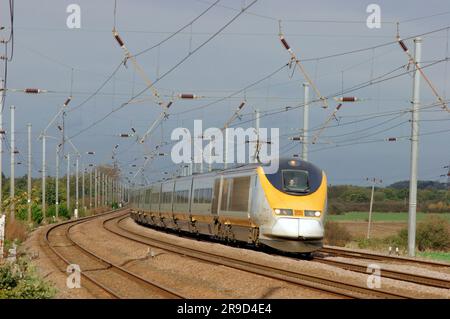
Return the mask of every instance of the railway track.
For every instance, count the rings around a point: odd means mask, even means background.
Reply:
[[[68,221],[51,226],[45,233],[45,242],[47,246],[52,252],[56,256],[67,265],[76,264],[80,266],[81,272],[81,276],[96,288],[98,296],[102,298],[106,297],[119,299],[126,298],[181,298],[185,297],[167,287],[140,276],[129,271],[123,267],[105,259],[72,239],[70,232],[73,227],[99,217],[112,214],[122,216],[121,211],[113,211],[72,221]],[[64,273],[67,269],[61,269]]]
[[[288,270],[270,265],[265,265],[254,262],[221,255],[219,254],[193,249],[170,242],[150,237],[128,230],[121,226],[121,222],[129,216],[114,216],[106,218],[103,222],[103,227],[107,230],[119,236],[129,240],[167,251],[210,263],[221,265],[270,278],[279,280],[300,286],[316,290],[344,298],[387,298],[404,299],[413,297],[398,293],[378,290],[365,287],[334,279],[309,274],[305,272]]]
[[[373,260],[380,261],[391,262],[395,262],[403,264],[407,263],[413,265],[433,267],[442,268],[446,268],[450,267],[449,264],[433,261],[424,260],[418,259],[414,259],[405,257],[385,255],[386,254],[373,253],[357,251],[352,250],[338,247],[324,246],[319,252],[330,256],[334,256],[352,258]]]
[[[383,268],[381,271],[381,275],[383,278],[387,278],[419,284],[439,288],[450,289],[450,281],[433,277],[409,273],[393,270]],[[361,273],[367,273],[367,265],[362,265],[341,261],[327,259],[323,257],[319,257],[315,256],[313,260],[319,262],[330,265],[339,267],[344,269]]]

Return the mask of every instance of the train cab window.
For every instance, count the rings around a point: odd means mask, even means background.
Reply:
[[[308,192],[310,187],[309,184],[309,176],[308,171],[300,170],[283,170],[282,175],[283,183],[283,187],[285,191],[296,193],[304,193]]]

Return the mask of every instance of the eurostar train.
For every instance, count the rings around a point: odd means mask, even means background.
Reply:
[[[327,207],[327,178],[324,172],[311,163],[296,159],[280,159],[278,172],[266,175],[264,164],[249,164],[244,166],[206,173],[180,177],[153,184],[144,188],[135,189],[130,192],[131,216],[139,224],[160,229],[169,229],[181,232],[187,232],[197,235],[204,235],[227,242],[243,242],[254,246],[266,245],[285,252],[310,253],[323,247],[324,227],[324,218]]]

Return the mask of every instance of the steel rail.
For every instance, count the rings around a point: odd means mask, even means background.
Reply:
[[[272,266],[264,265],[249,261],[239,259],[209,252],[201,251],[179,245],[139,234],[126,229],[120,226],[120,222],[130,216],[115,217],[108,218],[103,221],[103,227],[109,231],[121,237],[167,251],[216,264],[271,278],[317,290],[348,298],[390,298],[403,299],[412,297],[392,292],[381,291],[336,280],[329,278],[313,275],[302,272],[288,270]],[[115,221],[115,225],[119,231],[112,229],[106,225],[112,221]]]
[[[97,215],[86,217],[73,222],[73,220],[54,225],[46,231],[45,237],[48,247],[61,259],[67,264],[73,264],[68,259],[63,256],[52,244],[49,239],[51,232],[58,228],[69,225],[65,231],[65,238],[75,247],[85,255],[90,256],[90,258],[98,261],[106,266],[104,270],[109,268],[119,274],[125,275],[132,280],[141,285],[145,285],[154,290],[155,288],[170,298],[180,298],[184,299],[187,298],[169,288],[150,280],[144,278],[127,270],[123,267],[115,264],[101,257],[74,240],[71,238],[70,231],[73,227],[89,221],[96,218],[115,213],[119,213],[123,210],[113,211]],[[95,279],[92,275],[85,272],[81,272],[82,276],[90,281],[113,297],[119,299],[126,298],[118,294],[104,284]]]
[[[429,261],[425,260],[408,258],[399,256],[393,256],[382,254],[357,251],[338,247],[328,246],[324,246],[319,252],[336,255],[337,256],[343,256],[353,258],[367,259],[383,261],[390,261],[403,263],[407,262],[412,264],[429,266],[436,267],[450,267],[450,264],[443,263],[434,261]]]
[[[381,271],[381,277],[404,281],[438,288],[450,289],[450,282],[449,280],[432,277],[423,275],[415,274],[382,268]],[[339,267],[344,269],[361,273],[367,273],[367,265],[360,265],[352,263],[342,261],[332,260],[321,257],[314,256],[313,260],[322,263],[330,265]]]

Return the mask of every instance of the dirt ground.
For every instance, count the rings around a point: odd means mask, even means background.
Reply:
[[[380,221],[378,222],[372,222],[371,229],[371,238],[385,238],[393,235],[397,235],[400,230],[407,227],[407,222]],[[364,221],[338,221],[339,224],[345,226],[350,233],[353,238],[357,238],[366,237],[367,233],[368,226],[368,222]]]

